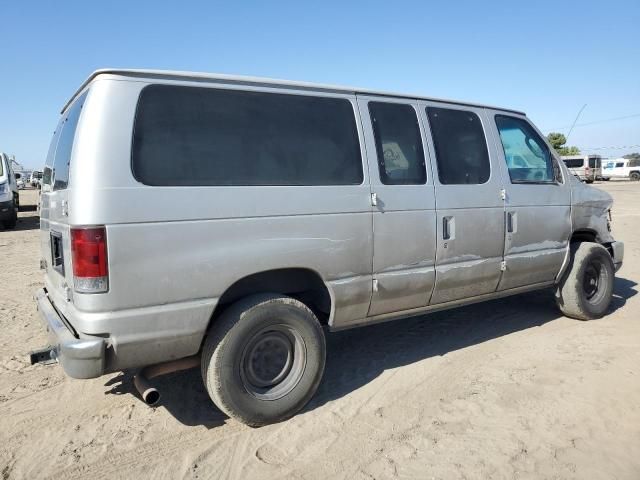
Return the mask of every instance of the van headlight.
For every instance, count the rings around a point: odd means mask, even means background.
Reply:
[[[7,184],[5,183],[0,183],[0,194],[4,194],[7,190]]]

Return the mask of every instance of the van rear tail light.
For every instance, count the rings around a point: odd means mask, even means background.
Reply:
[[[82,293],[99,293],[108,291],[108,271],[107,254],[106,231],[105,227],[93,227],[89,228],[71,228],[71,244],[74,286],[75,291]]]

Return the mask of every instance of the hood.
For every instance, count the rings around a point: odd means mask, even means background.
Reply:
[[[571,178],[572,198],[572,205],[578,205],[599,208],[605,210],[610,209],[613,203],[613,198],[609,193],[585,184],[573,177]]]

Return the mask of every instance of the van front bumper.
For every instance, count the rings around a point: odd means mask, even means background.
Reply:
[[[35,298],[40,315],[49,335],[49,348],[51,352],[51,357],[61,364],[66,374],[73,378],[83,379],[99,377],[104,374],[105,369],[106,343],[104,338],[84,335],[79,335],[68,326],[53,305],[45,288],[36,291]]]
[[[619,241],[613,241],[611,245],[612,256],[614,265],[614,269],[616,272],[622,267],[624,254],[624,243]]]

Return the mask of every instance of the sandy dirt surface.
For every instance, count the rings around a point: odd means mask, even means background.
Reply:
[[[31,295],[41,284],[38,222],[34,191],[21,191],[21,202],[26,208],[16,231],[0,231],[0,468],[3,478],[242,478],[366,479],[407,478],[513,478],[640,479],[640,297],[636,296],[640,277],[640,184],[609,182],[598,186],[614,194],[614,235],[627,243],[625,263],[616,280],[611,312],[601,320],[585,322],[565,318],[556,310],[551,292],[538,292],[431,315],[329,335],[327,372],[317,395],[304,412],[287,422],[254,430],[226,417],[209,401],[197,370],[169,375],[156,382],[163,395],[161,407],[149,408],[137,397],[129,374],[117,374],[86,381],[67,379],[59,366],[29,366],[28,352],[47,343]]]

